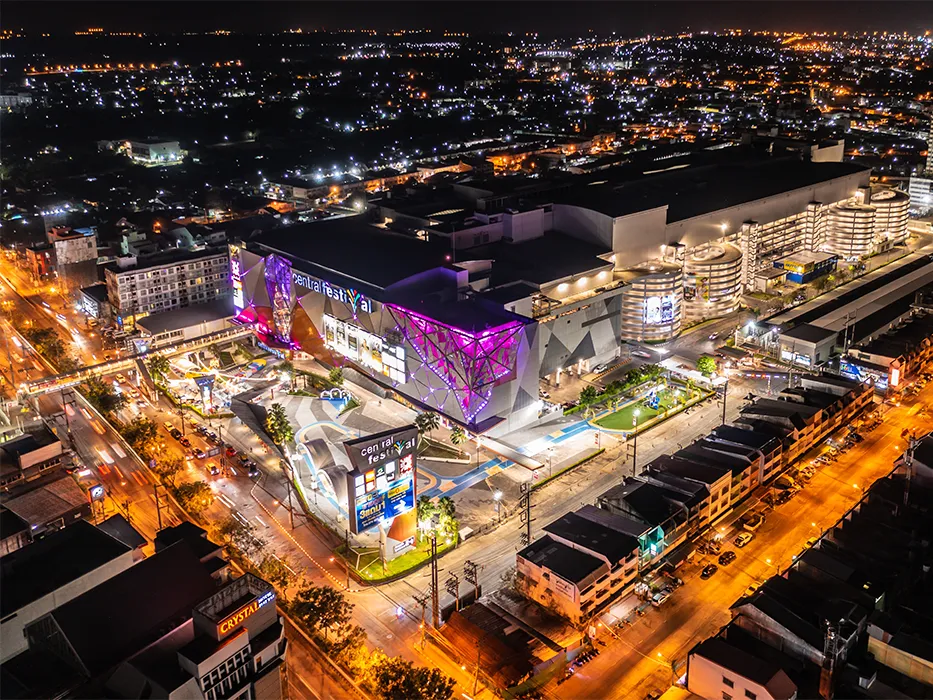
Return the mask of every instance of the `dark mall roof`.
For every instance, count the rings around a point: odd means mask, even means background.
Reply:
[[[482,293],[482,298],[504,305],[525,298],[530,297],[539,291],[539,287],[523,282],[517,282],[503,285],[489,290]]]
[[[504,240],[472,248],[458,255],[458,260],[473,259],[493,259],[491,286],[495,287],[517,281],[529,282],[534,285],[541,285],[572,276],[612,267],[612,263],[597,256],[611,252],[604,248],[557,231],[548,231],[541,236],[517,243],[513,243]]]
[[[517,554],[523,558],[537,565],[548,569],[565,579],[574,583],[580,583],[595,572],[601,567],[607,565],[603,561],[585,552],[575,549],[553,539],[548,535],[537,540]]]
[[[550,534],[571,542],[576,546],[605,556],[611,567],[621,562],[638,550],[638,542],[637,538],[619,532],[609,527],[571,512],[547,525],[543,529]]]
[[[0,616],[6,616],[117,558],[130,550],[128,546],[87,522],[80,520],[67,527],[52,533],[9,554],[0,559]]]
[[[366,215],[357,215],[288,226],[265,233],[253,239],[247,246],[262,254],[277,253],[291,260],[295,268],[337,283],[343,278],[349,287],[367,286],[381,290],[394,283],[430,269],[449,265],[450,247],[445,243],[423,241],[412,236],[395,233],[373,225]]]
[[[837,335],[837,331],[828,330],[808,323],[804,323],[796,326],[789,330],[783,331],[780,334],[782,338],[788,338],[792,340],[798,340],[815,344],[822,342]]]
[[[52,613],[66,641],[92,676],[103,672],[176,628],[190,618],[194,607],[216,591],[216,584],[187,543],[179,543],[137,564],[60,607]]]
[[[555,194],[554,202],[590,208],[611,217],[619,217],[667,205],[667,223],[673,223],[857,173],[868,173],[870,168],[852,163],[813,163],[791,158],[776,158],[771,160],[703,166],[659,174],[620,184],[588,185]]]

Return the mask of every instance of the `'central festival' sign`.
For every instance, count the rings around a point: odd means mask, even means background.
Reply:
[[[417,445],[417,428],[412,425],[344,443],[353,468],[347,475],[348,512],[351,532],[358,534],[372,529],[414,509],[416,501],[416,485],[415,452]]]
[[[293,270],[293,282],[297,285],[327,296],[343,303],[350,307],[354,316],[360,311],[372,313],[372,301],[354,289],[344,288]]]

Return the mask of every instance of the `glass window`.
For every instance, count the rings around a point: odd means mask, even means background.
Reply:
[[[723,675],[722,680],[722,681],[724,685],[730,688],[734,688],[734,681],[724,676]]]

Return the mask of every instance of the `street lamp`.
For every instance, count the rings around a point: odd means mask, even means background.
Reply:
[[[634,434],[633,443],[633,477],[636,473],[637,461],[637,438],[638,434],[637,429],[637,422],[640,411],[637,407],[633,412],[633,430]]]

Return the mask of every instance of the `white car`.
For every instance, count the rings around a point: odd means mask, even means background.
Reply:
[[[605,372],[610,368],[606,363],[601,363],[592,369],[593,374],[601,374]]]
[[[734,540],[734,545],[740,548],[746,546],[753,538],[753,534],[749,532],[741,532]]]

